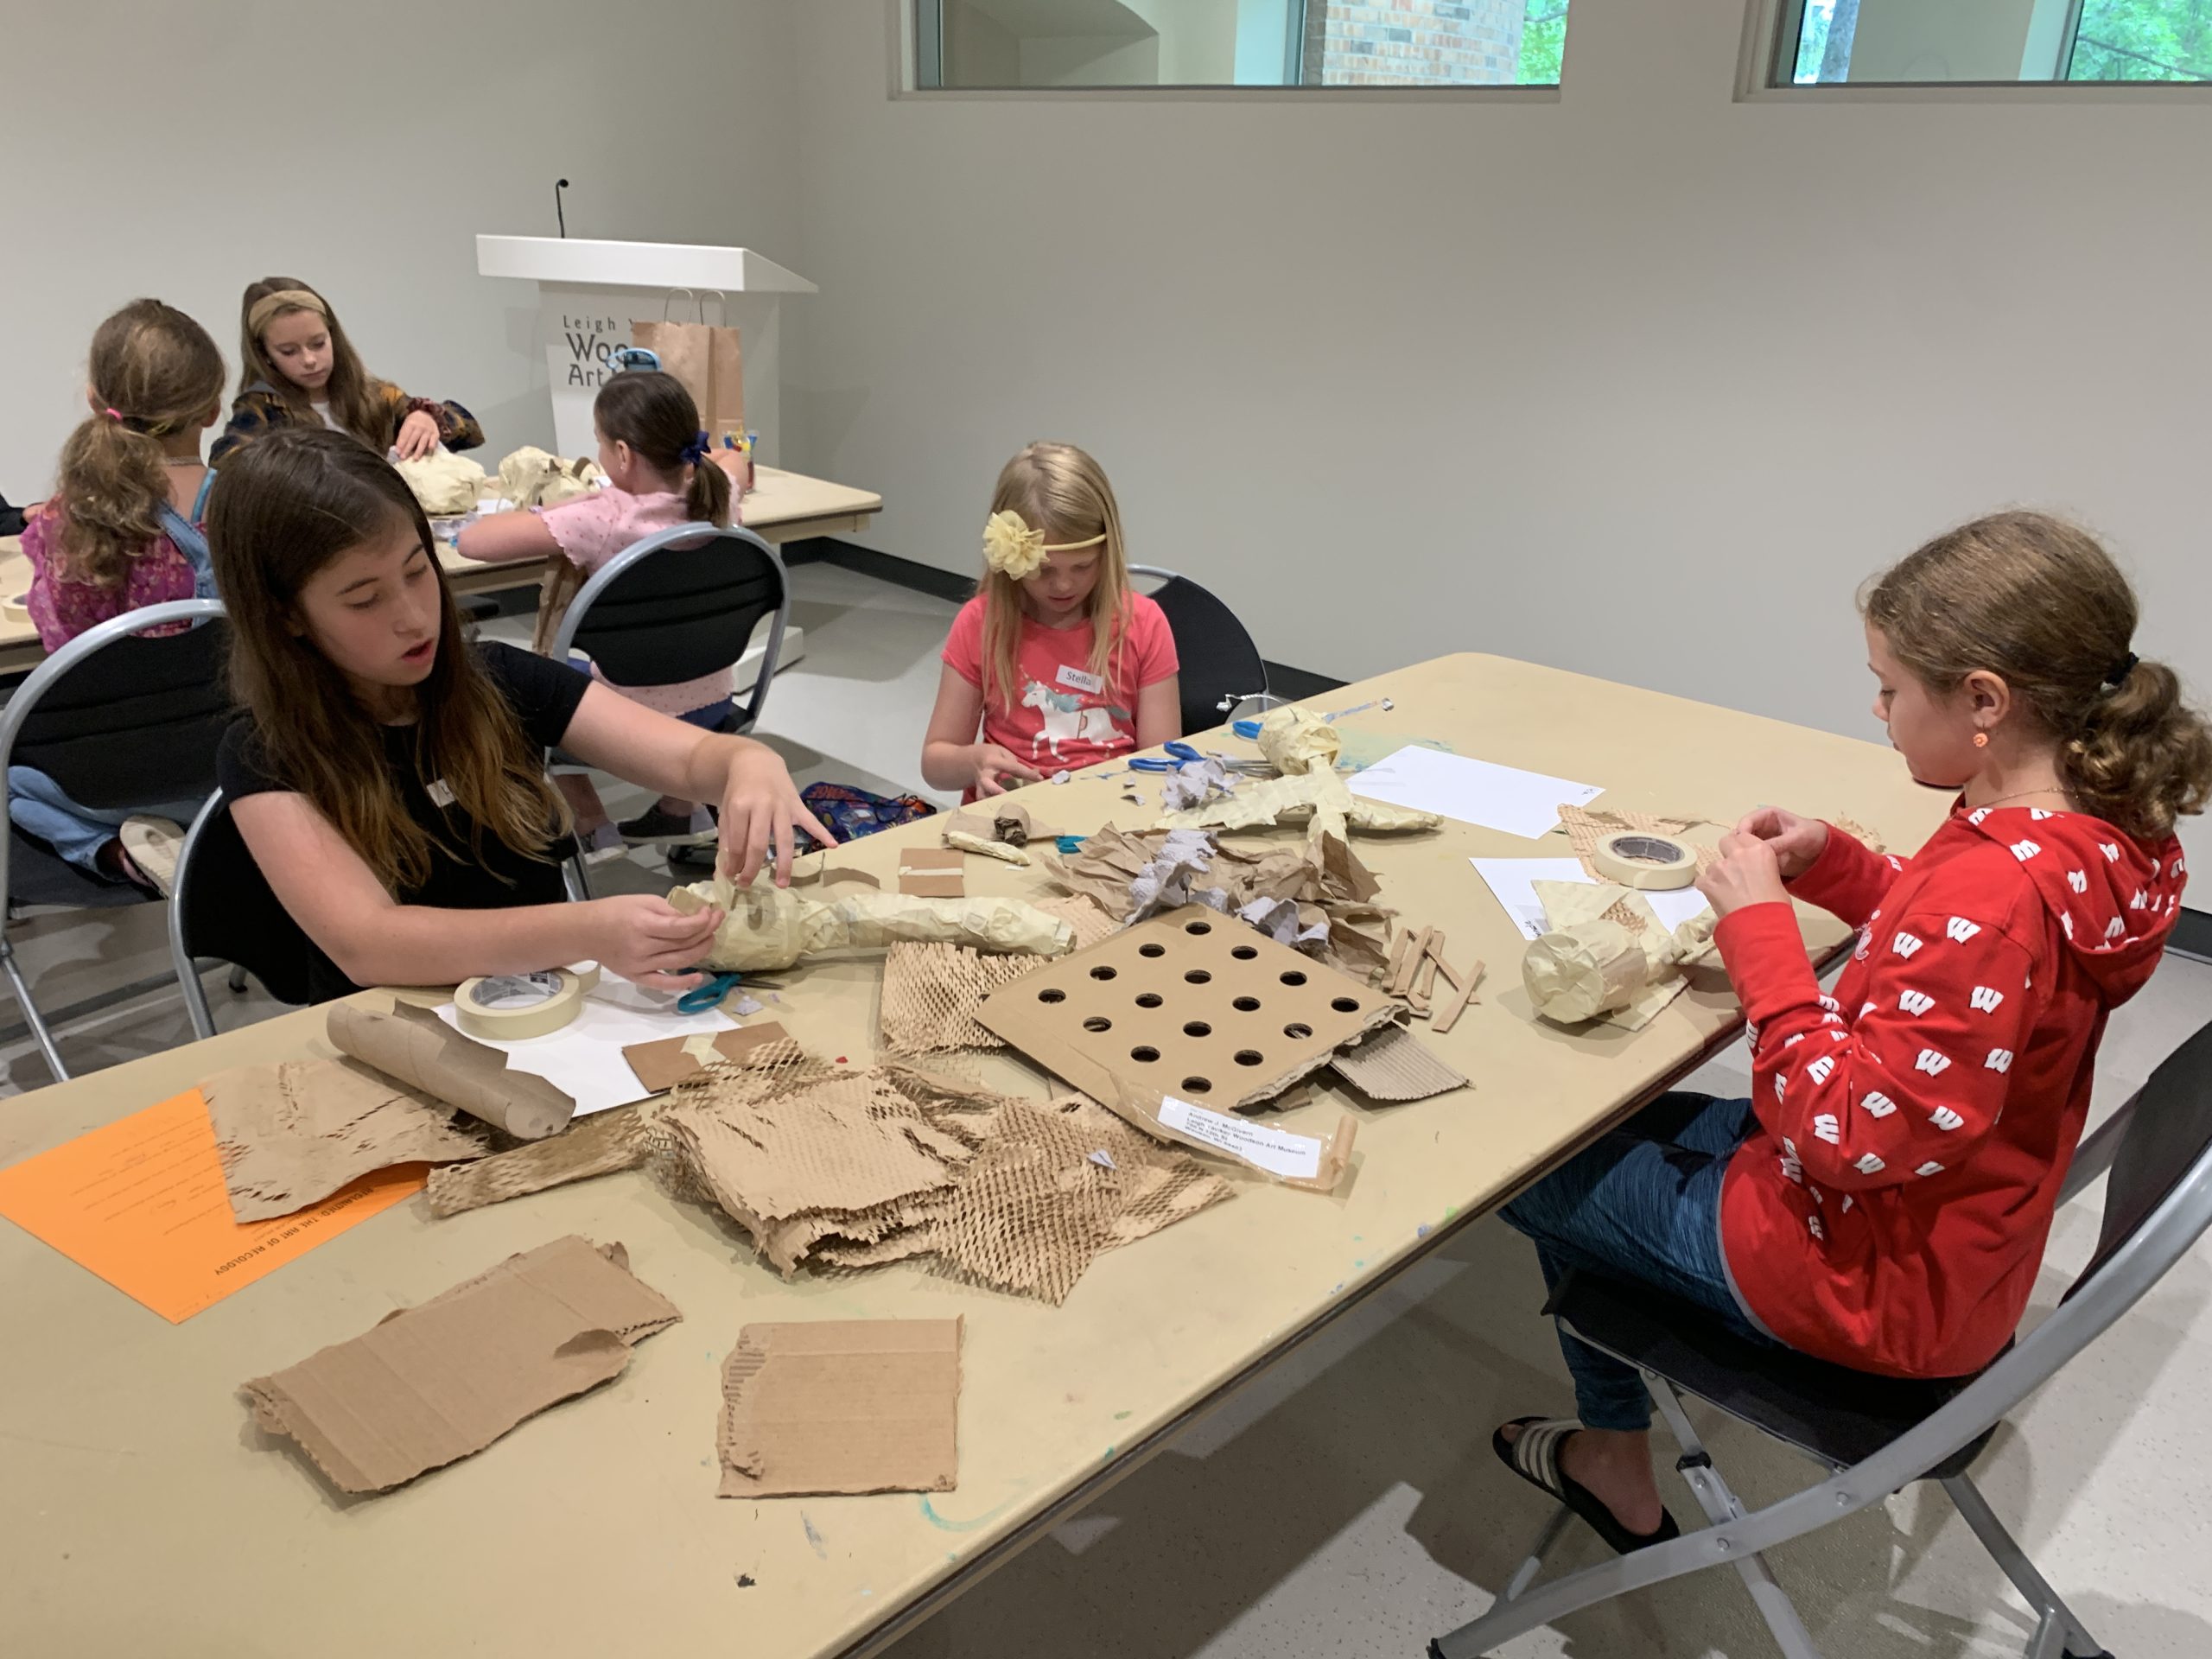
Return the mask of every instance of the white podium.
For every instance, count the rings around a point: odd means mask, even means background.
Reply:
[[[540,334],[549,368],[557,451],[565,457],[595,454],[591,412],[597,391],[609,372],[609,352],[631,343],[631,322],[670,315],[690,321],[697,315],[680,295],[669,312],[670,289],[717,290],[725,297],[725,314],[718,318],[712,296],[707,296],[706,321],[725,321],[740,330],[747,423],[761,435],[757,461],[773,467],[780,452],[779,302],[782,295],[816,293],[816,285],[749,248],[480,234],[476,238],[480,275],[536,281],[540,289]]]

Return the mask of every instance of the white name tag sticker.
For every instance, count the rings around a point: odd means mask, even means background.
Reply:
[[[1095,696],[1103,695],[1107,684],[1103,677],[1070,665],[1063,665],[1058,670],[1057,677],[1058,683],[1066,689]]]
[[[1217,1113],[1171,1096],[1163,1097],[1159,1122],[1257,1167],[1285,1178],[1311,1179],[1318,1176],[1323,1144],[1320,1140],[1256,1124],[1243,1118]]]
[[[442,778],[429,784],[426,791],[433,804],[442,809],[453,806],[456,799],[454,791]]]

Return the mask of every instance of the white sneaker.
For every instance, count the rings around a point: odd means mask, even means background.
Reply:
[[[187,831],[174,821],[152,816],[133,816],[125,819],[117,833],[126,855],[162,897],[171,894]]]

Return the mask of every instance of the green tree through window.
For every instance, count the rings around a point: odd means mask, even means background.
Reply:
[[[2085,0],[2067,73],[2069,80],[2212,80],[2212,0]]]

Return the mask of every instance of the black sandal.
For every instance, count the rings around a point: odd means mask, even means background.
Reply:
[[[1671,1513],[1663,1509],[1661,1524],[1647,1535],[1631,1532],[1623,1526],[1605,1504],[1580,1483],[1563,1474],[1558,1456],[1567,1438],[1584,1427],[1579,1421],[1529,1416],[1514,1420],[1493,1433],[1492,1444],[1497,1455],[1514,1473],[1565,1505],[1591,1526],[1608,1546],[1621,1554],[1679,1537],[1680,1529]],[[1518,1427],[1522,1432],[1510,1442],[1503,1435],[1504,1427]]]

